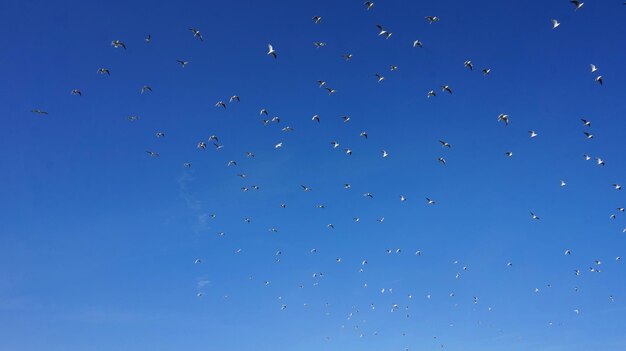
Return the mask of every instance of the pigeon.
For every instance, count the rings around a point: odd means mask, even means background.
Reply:
[[[200,39],[200,41],[203,41],[203,37],[201,33],[198,29],[193,28],[189,28],[189,29],[193,34],[194,38],[196,37]]]
[[[501,114],[498,116],[498,120],[499,122],[501,121],[505,123],[505,126],[508,126],[509,122],[509,116],[506,114]]]
[[[575,11],[576,11],[583,7],[584,3],[577,0],[570,0],[570,4],[571,2],[575,7]]]
[[[267,55],[269,55],[275,58],[276,60],[277,56],[277,53],[275,49],[273,48],[272,44],[268,44],[268,50]]]
[[[117,49],[117,48],[121,47],[125,50],[126,50],[126,46],[125,43],[119,40],[113,40],[111,43],[112,46]]]
[[[387,39],[388,39],[392,36],[392,32],[390,32],[386,30],[380,25],[379,24],[375,26],[379,29],[379,36],[384,36],[386,40]]]

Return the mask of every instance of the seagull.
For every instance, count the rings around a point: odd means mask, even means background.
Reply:
[[[600,159],[602,158],[596,157],[595,160],[596,158],[597,165],[604,166],[605,166],[605,164],[604,160]]]
[[[215,135],[211,135],[210,137],[209,135],[208,141],[212,141],[219,142],[218,137]]]
[[[586,154],[584,156],[585,161],[587,161],[591,160],[591,156],[590,156]]]
[[[582,123],[583,121],[584,126],[588,126],[589,127],[591,126],[591,122],[587,120],[581,118]]]
[[[438,17],[434,16],[426,16],[425,18],[429,23],[430,24],[437,22],[440,20]]]
[[[382,82],[384,79],[385,81],[385,77],[377,73],[375,75],[378,79],[378,83]]]
[[[234,95],[230,97],[229,102],[230,103],[231,103],[236,100],[238,102],[240,102],[240,97],[238,95]]]
[[[450,144],[447,142],[443,140],[439,140],[440,144],[441,142],[442,147],[446,147],[451,148],[451,144]]]
[[[197,148],[202,149],[206,149],[206,145],[207,146],[205,142],[202,141],[197,144]]]
[[[192,164],[187,162],[182,165],[186,168],[191,168],[192,166]]]
[[[566,186],[566,182],[564,180],[560,180],[560,187],[565,187]]]
[[[406,201],[406,197],[404,195],[400,195],[400,201],[402,202]]]
[[[593,138],[593,134],[587,132],[583,132],[587,139],[591,139]]]
[[[333,147],[335,149],[339,147],[341,145],[336,141],[331,141],[330,143]]]
[[[394,65],[390,65],[390,69],[391,71],[395,71],[399,68],[398,67]]]
[[[360,132],[359,136],[362,137],[364,137],[366,140],[368,137],[368,136],[367,132],[363,131],[361,132]]]
[[[369,192],[367,192],[362,195],[365,197],[373,198],[373,194]]]
[[[506,156],[511,157],[513,156],[513,152],[509,151],[508,150],[505,154]]]
[[[505,126],[508,126],[509,122],[509,116],[506,114],[500,114],[498,117],[498,121],[503,121],[505,124]]]
[[[250,158],[254,158],[255,156],[253,152],[246,152],[246,157]]]
[[[183,68],[187,67],[186,66],[189,62],[190,61],[176,60],[181,66]]]
[[[282,148],[283,144],[284,143],[280,142],[276,144],[275,147],[277,149]]]
[[[282,128],[281,131],[288,132],[290,132],[294,130],[295,129],[289,126],[285,126],[287,127]]]
[[[491,70],[492,69],[486,68],[485,68],[481,70],[483,71],[482,72],[484,76],[486,76],[490,74]]]
[[[268,44],[268,51],[267,55],[269,55],[275,58],[276,60],[277,56],[277,52],[276,51],[271,44]]]
[[[473,65],[471,61],[468,60],[464,62],[464,66],[469,69],[472,70],[473,70]]]
[[[324,88],[330,93],[327,95],[331,95],[335,93],[336,91],[336,90],[329,87]]]
[[[603,77],[601,76],[597,76],[595,79],[595,81],[601,85],[603,85]]]
[[[442,85],[441,87],[442,91],[445,91],[451,94],[452,94],[452,92],[451,88],[447,85]]]
[[[316,122],[320,123],[320,119],[318,115],[314,115],[311,119],[312,121],[316,121]]]
[[[322,18],[321,16],[314,16],[312,19],[314,23],[315,24],[319,24],[321,22]]]
[[[347,148],[344,149],[344,150],[347,155],[351,156],[353,152],[352,151],[351,149]]]
[[[193,28],[189,28],[189,30],[193,32],[194,39],[196,37],[197,37],[202,41],[203,41],[203,37],[201,33],[198,29]]]
[[[341,116],[342,119],[344,123],[348,123],[346,122],[350,121],[350,117],[348,116]]]
[[[194,264],[200,264],[202,262],[201,259],[197,258],[194,262]]]
[[[112,46],[117,49],[117,48],[121,47],[126,50],[126,44],[119,40],[113,40],[111,43]]]
[[[271,122],[280,123],[280,118],[277,116],[273,117],[272,116]]]
[[[260,115],[264,115],[262,114],[268,115],[268,110],[263,108],[263,109],[260,110]]]
[[[141,94],[142,94],[147,91],[152,92],[152,88],[150,86],[146,85],[144,85],[141,89]]]
[[[413,48],[418,47],[423,48],[423,43],[419,40],[415,40],[413,43]]]
[[[386,150],[382,150],[381,153],[382,153],[382,157],[385,158],[389,156],[389,154]]]
[[[154,157],[158,157],[159,155],[159,153],[152,151],[147,150],[146,153],[150,154],[149,155],[149,156]]]
[[[427,204],[432,205],[436,204],[435,203],[435,201],[427,197],[426,199],[427,203]]]
[[[374,6],[374,2],[368,1],[367,0],[364,4],[366,8],[366,10],[369,10]]]
[[[48,112],[40,109],[34,109],[32,110],[31,111],[31,112],[39,115],[48,115]]]
[[[156,132],[156,134],[155,134],[157,138],[160,138],[165,136],[165,133],[163,132]]]
[[[598,69],[594,64],[590,64],[591,73],[595,73]]]
[[[575,7],[575,11],[579,10],[584,4],[584,2],[581,2],[577,0],[570,0],[570,4],[571,2]]]
[[[564,255],[571,255],[571,250],[567,249],[569,250],[565,250]]]
[[[350,53],[342,55],[343,59],[344,57],[346,61],[348,61],[352,59],[353,55],[354,54],[348,54]]]
[[[99,68],[98,71],[99,74],[105,74],[110,75],[110,73],[109,69],[103,68]]]
[[[441,164],[446,165],[446,160],[442,157],[440,157],[437,159]]]
[[[223,107],[224,109],[226,108],[226,104],[222,101],[221,100],[219,101],[214,105],[217,107]]]
[[[615,189],[616,190],[621,190],[622,188],[623,187],[619,184],[613,184],[613,186]]]
[[[434,90],[430,90],[427,94],[427,96],[428,98],[433,97],[437,96],[436,95],[436,92]]]
[[[550,20],[552,21],[552,29],[555,29],[560,26],[560,23],[555,19]]]
[[[73,89],[72,91],[71,89],[71,94],[74,95],[82,96],[82,92],[81,91],[77,89]]]
[[[315,47],[318,49],[327,45],[325,42],[314,42]]]
[[[382,26],[378,24],[378,25],[375,26],[379,29],[379,36],[385,36],[386,39],[389,39],[391,37],[392,33],[393,32],[389,32],[382,27]]]
[[[312,190],[313,189],[304,185],[301,185],[301,186],[303,190],[303,191],[308,192]]]
[[[531,218],[534,220],[539,220],[540,218],[532,212],[529,214],[531,214]]]
[[[322,80],[318,80],[317,83],[318,83],[318,87],[321,88],[325,85],[326,85],[326,82]]]
[[[535,131],[531,130],[529,131],[528,131],[530,135],[530,138],[534,138],[538,136],[538,135]]]
[[[149,44],[151,41],[151,36],[149,33],[144,40],[145,40],[145,42]]]

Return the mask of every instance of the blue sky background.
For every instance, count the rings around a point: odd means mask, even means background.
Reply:
[[[568,1],[379,1],[367,12],[360,1],[319,1],[312,2],[274,1],[184,2],[12,2],[1,5],[0,93],[2,194],[0,201],[0,349],[5,350],[405,350],[512,350],[614,350],[626,348],[626,270],[616,257],[626,255],[626,214],[615,212],[626,200],[611,184],[626,183],[624,123],[626,8],[621,1],[588,1],[577,13]],[[224,149],[197,150],[196,144],[215,133]],[[259,109],[281,118],[280,124],[262,125]],[[242,99],[223,110],[213,105],[236,94]],[[376,23],[395,33],[389,41],[377,36]],[[330,97],[315,81],[324,80],[338,92]],[[583,158],[584,153],[607,161],[605,168]],[[501,112],[511,116],[509,127],[495,121]],[[266,55],[268,42],[278,50],[277,61]],[[205,41],[194,40],[190,27],[201,29]],[[111,40],[123,40],[129,49],[113,49]],[[241,192],[241,186],[260,185],[259,191]],[[441,22],[428,25],[426,15],[440,16]],[[111,70],[110,77],[95,73],[101,66]],[[452,86],[453,94],[439,92],[442,84]],[[473,60],[474,72],[463,67],[464,60]],[[50,112],[46,117],[29,112],[37,108]],[[411,48],[415,39],[423,41],[424,49]],[[340,57],[348,51],[355,56],[349,63]],[[378,85],[374,73],[382,73],[387,79]],[[598,73],[605,79],[602,87],[593,81]],[[479,69],[489,67],[493,73],[484,78]],[[449,150],[440,146],[441,138],[453,144]],[[315,49],[314,41],[327,42],[327,47]],[[69,95],[72,89],[81,89],[83,97]],[[385,250],[399,248],[403,253],[387,255]],[[159,158],[147,157],[146,150],[159,152]],[[312,24],[315,14],[323,17],[322,24]],[[592,127],[583,127],[580,118],[591,120]],[[146,83],[155,91],[139,94]],[[342,145],[335,151],[329,144],[333,139]],[[191,61],[183,70],[175,60]],[[321,124],[310,121],[313,114],[321,116]],[[599,66],[596,74],[590,73],[589,63]],[[552,17],[562,24],[552,31]],[[280,132],[287,124],[296,131]],[[305,194],[300,184],[314,188]],[[438,96],[425,98],[431,88]],[[528,130],[540,133],[530,140]],[[426,196],[438,202],[427,206]],[[542,218],[533,222],[530,211]],[[582,131],[594,133],[588,141]]]

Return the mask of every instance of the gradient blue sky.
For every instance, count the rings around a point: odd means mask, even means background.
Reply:
[[[380,1],[368,12],[361,1],[320,1],[52,2],[3,2],[0,13],[2,78],[0,88],[2,195],[0,199],[0,350],[51,350],[402,350],[456,350],[616,350],[626,348],[626,270],[616,257],[626,255],[626,214],[615,212],[626,200],[611,184],[625,182],[626,7],[619,1],[588,1],[577,13],[568,1]],[[198,151],[195,144],[215,133],[224,149]],[[262,125],[259,109],[281,118],[280,124]],[[243,100],[222,110],[213,105],[236,94]],[[597,64],[605,85],[596,85],[588,64]],[[395,33],[388,41],[377,36],[376,23]],[[317,87],[317,79],[338,90],[332,97]],[[605,168],[584,160],[583,153],[606,160]],[[279,51],[277,61],[266,55],[268,42]],[[509,127],[495,121],[501,112],[511,116]],[[116,38],[127,43],[127,51],[109,45]],[[202,30],[204,42],[193,38],[190,27]],[[243,193],[239,188],[255,184],[261,190]],[[428,25],[426,15],[440,16],[441,22]],[[438,91],[441,84],[451,85],[453,95]],[[101,66],[111,70],[110,77],[95,73]],[[448,140],[454,147],[443,150],[438,140]],[[411,48],[414,39],[422,40],[424,49]],[[473,60],[474,72],[463,67],[464,60]],[[29,112],[37,108],[50,112],[46,117]],[[349,63],[340,57],[348,51],[355,56]],[[311,23],[315,14],[324,17],[320,25]],[[145,150],[159,151],[159,158],[148,157]],[[493,72],[486,78],[479,71],[488,66]],[[601,259],[600,273],[588,272]],[[593,121],[591,127],[583,127],[580,117]],[[387,255],[384,250],[398,248],[403,253]],[[430,89],[438,90],[436,98],[425,98]],[[591,131],[595,138],[586,141],[582,131]],[[72,89],[81,89],[83,97],[69,95]],[[355,152],[350,158],[343,153],[344,145]],[[155,91],[140,95],[145,83]],[[340,115],[351,115],[350,123],[341,123]],[[375,72],[388,78],[377,85]],[[536,130],[540,136],[530,140],[528,130]],[[330,147],[332,139],[342,144],[336,151]],[[296,129],[290,134],[279,130],[288,125]],[[552,17],[563,23],[552,31]],[[238,167],[226,167],[228,160],[237,160]],[[176,60],[191,61],[183,70]],[[329,43],[317,50],[314,41]],[[320,114],[320,125],[309,119]],[[314,188],[305,194],[300,184]],[[428,207],[426,196],[438,202]],[[530,220],[531,210],[542,218]]]

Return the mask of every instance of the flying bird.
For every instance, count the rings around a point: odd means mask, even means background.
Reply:
[[[364,4],[366,8],[366,10],[369,10],[374,6],[374,2],[368,1],[367,0]]]
[[[268,44],[268,50],[267,55],[269,55],[275,58],[276,60],[277,56],[277,53],[275,49],[273,48],[272,44]]]
[[[441,87],[442,91],[448,92],[448,93],[452,94],[452,92],[451,88],[447,85],[442,85]]]
[[[117,48],[121,47],[125,50],[126,50],[126,46],[125,43],[119,40],[113,40],[111,43],[112,46],[117,49]]]
[[[193,37],[196,38],[196,37],[202,41],[203,41],[203,37],[201,33],[198,29],[193,28],[189,28],[189,30],[193,33]]]
[[[575,7],[575,11],[576,11],[583,7],[584,3],[577,0],[570,0],[570,4],[571,2]]]
[[[40,109],[34,109],[32,110],[31,111],[31,112],[39,115],[48,115],[48,112]]]
[[[314,16],[312,19],[312,20],[314,23],[315,24],[319,24],[321,22],[322,18],[321,16]]]
[[[468,60],[464,62],[464,66],[470,70],[472,71],[474,66],[472,65],[474,64],[470,61]]]
[[[110,75],[110,73],[109,69],[103,68],[99,68],[98,71],[99,74],[105,74]]]
[[[440,21],[440,19],[436,16],[426,16],[425,18],[429,23],[430,24]]]
[[[414,48],[418,47],[423,48],[423,43],[419,40],[414,40],[413,44],[413,48]]]
[[[392,35],[393,33],[388,31],[384,29],[381,25],[377,24],[376,26],[379,30],[379,36],[383,36],[386,38],[384,39],[389,39]]]
[[[554,19],[551,20],[552,24],[552,29],[555,29],[560,26],[560,22],[559,24],[558,20]]]
[[[177,60],[176,61],[182,66],[180,67],[184,68],[188,65],[186,64],[189,64],[189,61]]]
[[[77,89],[73,89],[72,91],[71,89],[71,94],[73,95],[82,96],[82,92],[81,91]]]
[[[501,121],[505,123],[505,126],[508,126],[509,122],[509,116],[506,114],[500,114],[498,117],[498,122],[500,122]]]

